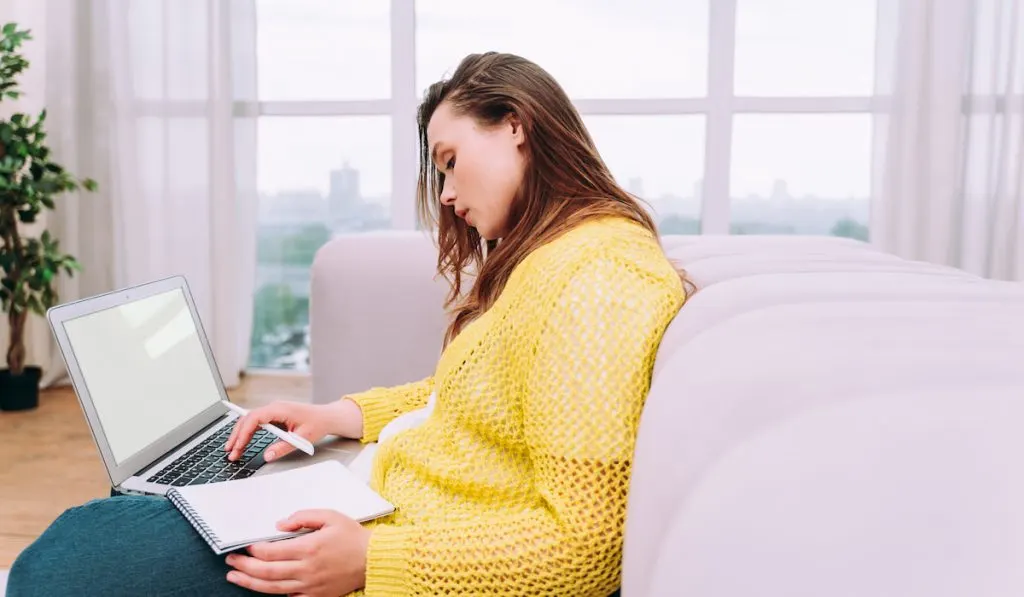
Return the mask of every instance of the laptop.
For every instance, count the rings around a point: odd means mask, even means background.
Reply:
[[[225,405],[229,399],[184,276],[176,276],[56,306],[47,311],[47,318],[59,346],[71,380],[114,490],[124,494],[163,495],[172,487],[222,482],[268,474],[333,458],[347,465],[363,450],[358,440],[340,440],[331,436],[317,443],[314,457],[296,450],[268,464],[262,454],[278,438],[259,428],[239,460],[229,461],[223,448],[239,415]]]

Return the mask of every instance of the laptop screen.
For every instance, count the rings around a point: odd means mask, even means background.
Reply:
[[[63,322],[65,331],[115,461],[120,464],[221,399],[218,381],[204,351],[189,308],[182,291],[176,289]]]

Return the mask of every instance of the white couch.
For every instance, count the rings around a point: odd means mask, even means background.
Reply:
[[[623,596],[693,595],[702,597],[779,596],[1024,596],[1024,304],[1024,285],[983,280],[954,269],[901,260],[853,240],[813,237],[664,237],[669,255],[687,268],[700,289],[675,319],[662,342],[636,448],[625,537]],[[311,310],[314,401],[322,403],[363,388],[417,380],[433,370],[445,321],[441,306],[446,287],[432,272],[437,252],[428,238],[417,232],[337,237],[320,250],[313,267]]]

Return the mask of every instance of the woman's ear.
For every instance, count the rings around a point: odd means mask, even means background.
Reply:
[[[508,116],[508,123],[511,127],[514,142],[517,146],[522,144],[525,140],[525,134],[523,128],[522,123],[516,114],[513,113]]]

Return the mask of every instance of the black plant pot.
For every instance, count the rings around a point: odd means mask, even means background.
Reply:
[[[40,367],[27,366],[20,375],[14,375],[7,369],[0,369],[0,410],[9,411],[15,411],[32,409],[38,407],[39,397],[39,384],[42,372]]]

